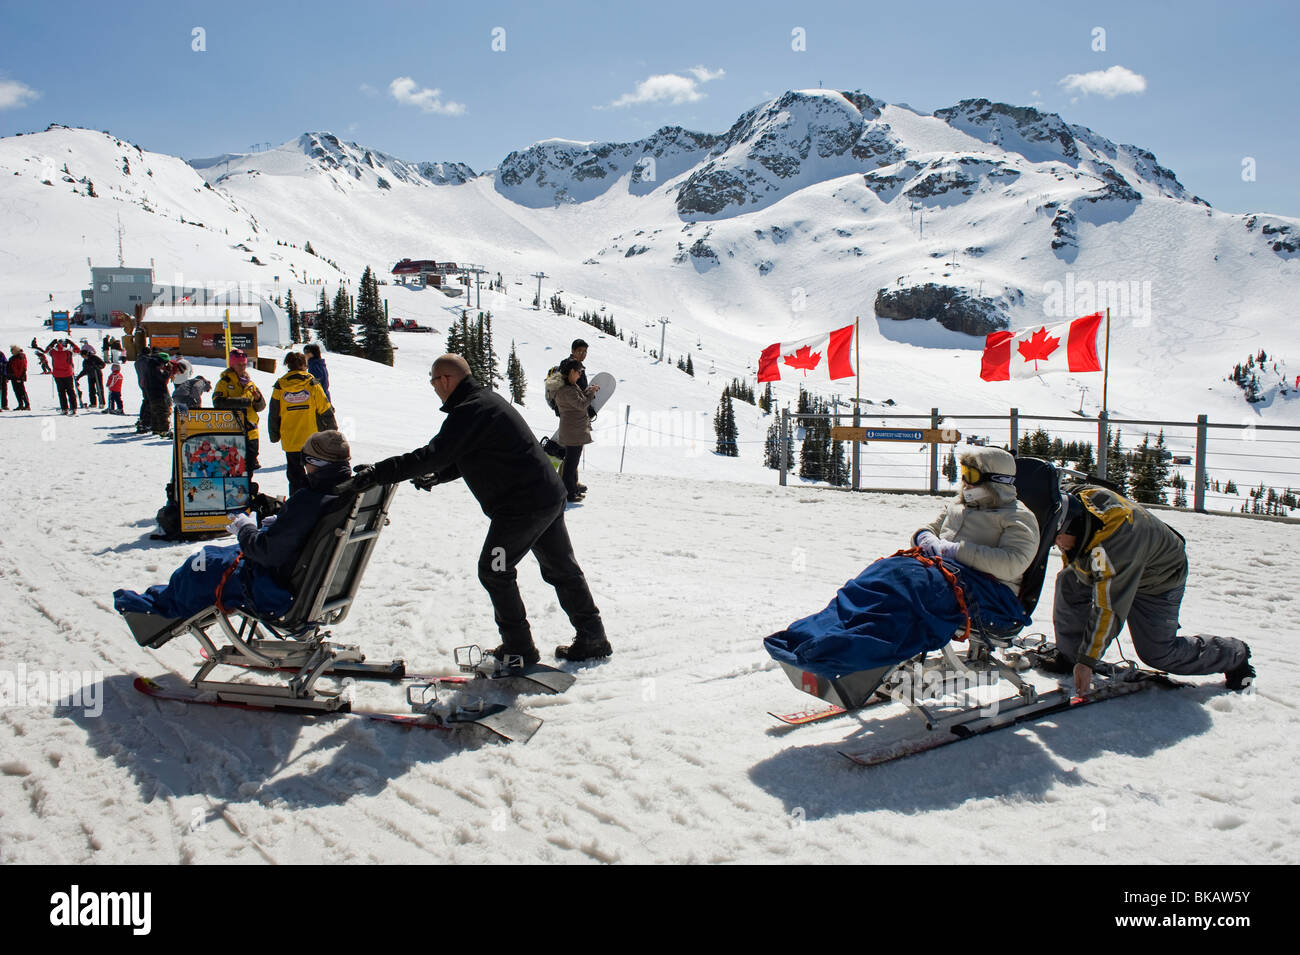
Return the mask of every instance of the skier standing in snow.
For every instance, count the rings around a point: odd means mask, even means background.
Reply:
[[[320,385],[332,408],[332,400],[329,389],[329,373],[325,362],[322,356],[320,346],[315,343],[307,343],[304,347],[303,351],[307,358],[307,371]]]
[[[268,429],[270,441],[281,444],[286,456],[286,471],[291,495],[308,484],[303,459],[303,445],[307,438],[317,431],[334,431],[337,426],[332,408],[320,383],[306,371],[308,361],[303,353],[291,352],[284,358],[288,372],[275,382],[269,407]]]
[[[30,410],[30,405],[26,389],[27,371],[27,358],[20,346],[15,344],[10,346],[10,355],[8,365],[8,376],[13,388],[14,395],[18,403],[17,410]]]
[[[557,440],[565,449],[563,480],[568,502],[576,502],[582,500],[587,487],[577,482],[578,467],[584,446],[592,442],[590,406],[599,386],[582,387],[579,383],[585,376],[580,362],[570,358],[560,362],[559,371],[565,383],[554,394],[554,400],[560,414],[560,423]]]
[[[565,499],[564,487],[526,422],[506,399],[476,383],[463,356],[447,354],[434,361],[430,379],[447,416],[438,434],[425,446],[359,469],[354,481],[359,488],[417,478],[416,484],[424,489],[462,476],[491,522],[478,562],[479,580],[490,596],[503,643],[492,652],[499,659],[518,654],[528,664],[539,660],[517,584],[516,566],[530,550],[537,558],[544,581],[551,584],[577,635],[572,644],[555,648],[557,658],[572,660],[604,658],[612,652],[585,578],[575,558],[564,521]]]
[[[1072,665],[1076,691],[1081,694],[1089,688],[1094,666],[1126,622],[1137,654],[1146,665],[1175,674],[1194,675],[1225,673],[1228,688],[1241,691],[1255,677],[1248,644],[1236,639],[1217,636],[1178,637],[1178,615],[1188,575],[1188,563],[1183,536],[1137,504],[1104,487],[1083,484],[1067,493],[1067,508],[1056,542],[1067,563],[1057,576],[1053,620],[1057,650],[1056,670]]]
[[[74,355],[80,351],[70,340],[54,340],[44,349],[53,366],[53,374],[61,408],[61,414],[75,416],[78,408],[78,401],[74,381]]]
[[[246,438],[247,453],[246,462],[250,477],[260,466],[258,455],[259,446],[258,413],[266,409],[266,400],[251,378],[247,369],[247,355],[242,349],[233,349],[229,356],[227,369],[221,374],[213,394],[213,408],[243,410],[246,416],[247,427]]]

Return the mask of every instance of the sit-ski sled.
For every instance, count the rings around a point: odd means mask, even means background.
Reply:
[[[840,751],[859,765],[875,765],[1012,726],[1078,706],[1151,688],[1183,686],[1165,674],[1131,665],[1121,667],[1102,662],[1095,670],[1092,689],[1078,697],[1069,683],[1042,692],[1021,674],[1036,665],[1047,649],[1046,638],[1034,640],[1020,636],[1021,627],[990,628],[973,619],[964,652],[959,652],[951,641],[942,648],[886,666],[827,678],[780,660],[780,666],[795,687],[826,702],[827,706],[772,716],[790,725],[802,725],[856,713],[892,701],[900,702],[922,720],[925,732],[871,749]],[[1057,469],[1048,462],[1019,456],[1016,477],[1017,497],[1034,513],[1041,534],[1037,553],[1022,578],[1019,600],[1028,616],[1036,607],[1046,573],[1047,562],[1064,510]],[[966,687],[1010,686],[1010,694],[972,702],[968,695],[955,711],[941,702],[946,697],[931,691],[956,683]]]
[[[494,679],[518,679],[549,692],[560,692],[573,682],[573,676],[551,668],[513,666],[482,653],[466,655],[460,674],[409,680],[407,696],[410,713],[391,713],[354,709],[345,684],[339,688],[320,686],[322,677],[407,680],[404,661],[369,665],[358,646],[332,643],[326,627],[341,622],[348,614],[387,516],[396,485],[382,485],[348,495],[323,517],[308,540],[289,583],[294,602],[282,618],[265,618],[252,609],[224,609],[214,603],[184,620],[130,612],[123,615],[139,645],[156,648],[185,633],[198,640],[203,661],[187,688],[168,688],[146,677],[135,680],[135,688],[156,698],[254,709],[313,714],[352,714],[386,722],[446,730],[477,726],[504,740],[530,739],[543,722],[507,704],[443,699],[438,691],[455,691]],[[213,679],[214,671],[223,665],[243,669],[242,678]],[[252,682],[249,670],[281,677],[274,682]]]

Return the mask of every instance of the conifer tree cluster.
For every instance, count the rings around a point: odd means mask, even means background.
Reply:
[[[608,315],[603,315],[598,312],[583,311],[577,317],[583,322],[610,336],[625,340],[623,334],[617,329],[612,313]]]
[[[724,392],[720,400],[719,406],[714,418],[714,424],[716,440],[715,452],[720,455],[734,457],[738,457],[738,432],[731,397]]]
[[[376,277],[368,265],[363,272],[357,300],[356,319],[362,325],[359,351],[362,357],[391,366],[395,359]]]
[[[734,378],[729,384],[724,387],[723,393],[732,397],[738,400],[744,401],[752,405],[756,405],[756,396],[752,386],[738,378]]]
[[[511,402],[524,407],[526,391],[526,378],[522,364],[517,355],[514,341],[512,340],[511,348],[507,363],[507,374],[511,395]]]
[[[767,433],[764,445],[764,466],[778,471],[781,467],[782,449],[792,444],[792,435],[788,420],[783,436],[780,416],[774,416]]]
[[[688,354],[684,359],[680,358],[676,364],[678,369],[694,378],[694,368],[691,356]]]
[[[1266,373],[1267,354],[1262,348],[1257,354],[1249,356],[1245,364],[1237,363],[1228,379],[1239,386],[1245,394],[1246,401],[1256,403],[1266,400],[1260,381],[1260,373]],[[1280,389],[1285,395],[1289,390],[1284,373],[1280,382]],[[1272,369],[1273,373],[1279,373],[1278,362],[1275,354]]]
[[[329,352],[347,355],[355,354],[357,348],[352,329],[350,303],[344,289],[340,287],[332,305],[322,288],[316,323],[317,334]]]
[[[1250,489],[1248,493],[1250,499],[1249,503],[1243,503],[1240,513],[1247,513],[1268,516],[1290,516],[1291,510],[1297,506],[1297,494],[1289,487],[1280,495],[1273,487],[1266,488],[1262,482],[1257,487]]]
[[[757,405],[765,414],[771,413],[772,409],[773,401],[771,382],[767,382],[763,394],[758,398]]]
[[[835,486],[846,486],[849,482],[849,470],[846,464],[843,442],[831,440],[831,420],[828,403],[819,397],[808,394],[800,388],[797,413],[817,416],[802,420],[805,436],[801,446],[799,476],[807,479],[825,481]]]
[[[493,345],[491,312],[479,312],[476,320],[471,323],[468,317],[468,311],[463,311],[460,321],[452,323],[449,329],[446,344],[447,353],[461,355],[466,361],[475,380],[481,385],[491,390],[495,390],[502,377],[498,370],[498,359]]]
[[[1055,461],[1062,466],[1073,467],[1085,473],[1091,473],[1096,466],[1092,442],[1064,442],[1058,437],[1053,437],[1045,430],[1040,427],[1034,433],[1021,436],[1017,446],[1017,454]]]

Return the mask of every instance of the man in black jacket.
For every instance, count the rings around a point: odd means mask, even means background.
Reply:
[[[560,603],[577,633],[573,644],[555,648],[559,659],[580,660],[608,657],[612,652],[582,570],[575,559],[564,520],[565,489],[530,428],[516,410],[500,396],[475,382],[463,357],[447,354],[434,361],[430,379],[447,416],[438,434],[427,445],[360,470],[353,482],[359,488],[417,478],[416,485],[425,488],[462,477],[491,522],[478,562],[479,580],[490,595],[503,644],[493,652],[499,658],[517,654],[530,664],[539,660],[517,584],[516,567],[529,550],[537,558],[543,579],[555,588]]]

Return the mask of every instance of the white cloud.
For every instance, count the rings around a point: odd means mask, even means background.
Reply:
[[[377,95],[379,91],[368,83],[362,82],[359,87],[360,91],[368,95]]]
[[[702,65],[691,68],[688,72],[692,73],[699,82],[706,82],[718,79],[725,75],[725,70],[719,69],[715,71],[711,71]]]
[[[633,105],[660,103],[678,104],[699,101],[705,97],[699,89],[700,84],[717,79],[725,75],[725,70],[711,71],[701,65],[687,70],[690,76],[669,73],[654,75],[638,83],[634,92],[624,94],[604,108],[616,108]]]
[[[1110,98],[1121,95],[1143,93],[1148,85],[1145,77],[1117,64],[1107,69],[1080,74],[1069,74],[1058,82],[1062,86],[1068,91],[1086,95],[1094,93]]]
[[[0,110],[24,107],[41,95],[38,91],[32,89],[21,82],[10,80],[0,80]]]
[[[419,88],[411,77],[399,77],[390,82],[389,91],[395,100],[406,105],[416,106],[426,112],[457,117],[465,113],[466,108],[463,104],[450,101],[443,102],[440,89]]]

